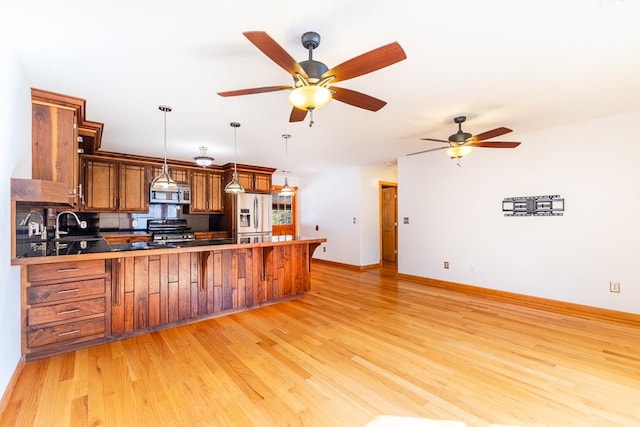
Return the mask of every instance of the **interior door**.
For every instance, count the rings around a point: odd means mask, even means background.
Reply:
[[[297,200],[297,187],[295,187],[296,193],[292,196],[281,196],[279,193],[282,187],[280,186],[274,186],[272,196],[272,233],[274,236],[279,235],[288,235],[295,236],[297,228],[297,213],[296,208]]]
[[[382,261],[395,263],[397,260],[397,186],[387,186],[383,185],[381,189],[381,233]]]

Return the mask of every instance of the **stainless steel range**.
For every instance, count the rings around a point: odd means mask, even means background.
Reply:
[[[147,231],[152,234],[152,242],[157,244],[168,243],[174,243],[195,240],[195,233],[191,231],[188,225],[187,220],[183,219],[158,219],[156,220],[148,220],[147,225]]]

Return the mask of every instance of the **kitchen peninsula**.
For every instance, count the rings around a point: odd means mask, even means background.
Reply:
[[[29,360],[115,340],[298,297],[310,289],[310,267],[313,251],[327,239],[266,235],[247,238],[228,238],[236,235],[235,199],[222,191],[224,183],[231,180],[231,165],[196,167],[186,162],[171,161],[170,172],[175,181],[189,190],[190,197],[182,199],[189,214],[209,217],[205,238],[182,242],[158,241],[132,232],[101,235],[96,215],[103,213],[130,215],[150,213],[150,180],[159,174],[161,159],[100,151],[103,124],[86,120],[84,99],[32,88],[32,179],[11,179],[12,265],[21,266],[21,302],[22,354]],[[271,175],[275,169],[263,166],[239,165],[233,163],[233,171],[247,192],[271,194]],[[59,227],[72,217],[84,234],[73,236]],[[146,219],[148,233],[154,220],[161,229],[168,218]]]
[[[154,247],[145,243],[108,244],[104,239],[33,243],[28,253],[17,252],[11,263],[22,267],[22,350],[27,360],[64,352],[91,345],[122,339],[138,334],[244,310],[301,296],[310,289],[310,265],[313,252],[326,239],[285,236],[269,236],[240,240],[232,239],[202,240]]]

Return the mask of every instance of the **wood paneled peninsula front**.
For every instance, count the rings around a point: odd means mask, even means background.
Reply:
[[[109,244],[104,240],[72,241],[63,244],[52,242],[31,245],[28,253],[18,251],[11,264],[21,266],[22,308],[22,350],[27,360],[65,352],[88,346],[121,339],[155,330],[236,312],[301,296],[310,289],[310,267],[313,251],[327,239],[284,236],[239,241],[235,239],[199,240],[182,244],[155,247],[146,242]]]

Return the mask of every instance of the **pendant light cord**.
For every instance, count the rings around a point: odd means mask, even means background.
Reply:
[[[167,123],[166,118],[167,114],[167,110],[165,108],[164,111],[164,160],[164,171],[167,172]]]
[[[241,126],[239,122],[231,122],[230,124],[234,129],[234,174],[237,174],[237,128]]]
[[[282,136],[285,140],[285,175],[288,174],[288,139],[292,137],[291,136],[290,134],[283,134]]]
[[[168,174],[167,159],[167,119],[166,121],[167,116],[167,112],[171,112],[172,110],[173,109],[169,106],[165,105],[160,105],[159,108],[164,114],[164,160],[163,171]]]

